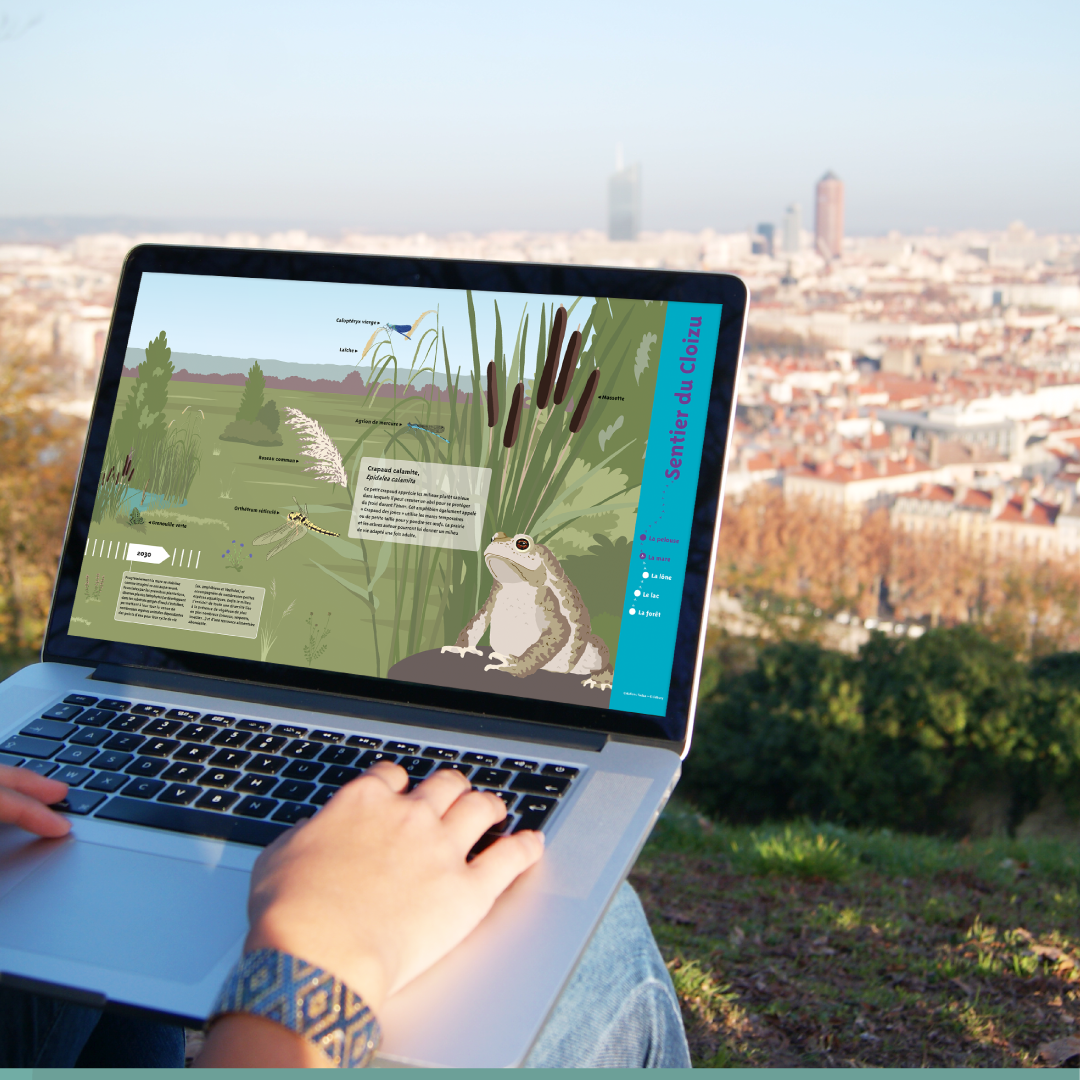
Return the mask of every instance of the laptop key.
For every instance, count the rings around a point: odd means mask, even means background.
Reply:
[[[53,774],[52,778],[62,782],[66,783],[71,787],[77,787],[93,775],[93,770],[72,765],[68,765],[61,768]]]
[[[490,768],[480,768],[472,777],[473,784],[477,786],[501,788],[507,782],[511,774],[509,770]]]
[[[211,739],[212,745],[224,747],[231,749],[238,749],[244,745],[251,737],[250,733],[231,729],[226,730],[222,730],[215,736]]]
[[[245,762],[251,757],[249,752],[230,749],[221,749],[210,760],[209,764],[225,768],[237,768]]]
[[[315,789],[315,784],[293,780],[285,780],[279,784],[275,792],[276,798],[296,803],[303,802]]]
[[[523,830],[534,830],[540,828],[556,803],[551,799],[533,796],[522,800],[517,809],[520,816],[518,821],[513,830],[515,833]]]
[[[396,762],[396,755],[385,751],[369,751],[360,757],[357,766],[361,769],[365,769],[380,761]]]
[[[462,754],[461,761],[467,764],[493,767],[498,765],[498,757],[495,755],[472,752]]]
[[[141,756],[134,759],[123,771],[129,775],[145,777],[153,777],[158,775],[168,764],[166,760],[159,758]]]
[[[145,744],[140,747],[140,753],[146,755],[158,757],[167,757],[173,753],[181,744],[176,740],[160,738],[151,738]]]
[[[108,728],[112,730],[126,732],[134,732],[139,730],[147,721],[145,717],[136,717],[129,713],[123,713],[107,724]]]
[[[90,814],[106,797],[105,793],[82,790],[70,790],[64,799],[53,805],[53,809],[63,812],[81,815]]]
[[[60,721],[69,721],[80,714],[83,710],[78,705],[64,704],[58,704],[42,713],[42,718]]]
[[[63,744],[53,740],[17,735],[8,739],[0,745],[0,752],[4,752],[14,755],[28,758],[45,759],[52,758],[61,748]]]
[[[347,746],[361,749],[376,750],[380,748],[382,744],[381,740],[363,736],[354,735],[347,738],[346,743]]]
[[[92,747],[80,745],[68,745],[54,759],[59,763],[79,765],[88,763],[97,755],[98,751]]]
[[[91,708],[83,712],[78,719],[80,725],[94,727],[99,727],[107,723],[116,718],[117,712],[99,708]]]
[[[434,759],[452,761],[458,759],[458,752],[452,749],[432,747],[428,747],[423,752],[423,756]]]
[[[513,791],[546,796],[560,796],[569,785],[570,779],[525,773],[516,776],[510,786]]]
[[[66,739],[78,729],[76,724],[42,718],[32,721],[22,728],[20,733],[24,735],[53,740],[62,741]]]
[[[308,738],[326,743],[339,743],[344,737],[342,733],[318,729],[315,729],[308,733]]]
[[[211,768],[201,777],[200,782],[203,786],[208,786],[218,788],[225,788],[230,787],[241,774],[237,771],[233,770]]]
[[[246,794],[269,795],[279,782],[275,777],[257,774],[249,773],[236,783],[235,790]]]
[[[473,767],[462,762],[440,762],[436,771],[447,770],[457,771],[467,778],[472,773]]]
[[[535,770],[537,767],[537,762],[524,759],[507,758],[501,764],[502,769],[509,769],[513,771],[522,771],[526,772]]]
[[[262,735],[254,738],[247,745],[247,750],[257,753],[272,754],[285,745],[288,740],[283,736]]]
[[[166,785],[163,781],[145,778],[134,778],[123,790],[124,795],[141,799],[151,799],[161,791]]]
[[[396,755],[415,755],[419,753],[420,749],[419,744],[414,744],[402,742],[387,742],[383,748],[386,752]]]
[[[404,757],[398,762],[405,770],[410,777],[424,777],[430,772],[435,762],[427,757],[413,757]]]
[[[310,799],[311,804],[318,806],[324,806],[341,788],[329,785],[323,785]]]
[[[173,755],[174,760],[187,762],[202,763],[211,757],[215,752],[212,746],[196,743],[184,743]]]
[[[53,762],[42,760],[28,760],[20,767],[28,771],[34,772],[42,776],[48,776],[56,770],[59,766]]]
[[[195,805],[203,809],[226,811],[240,798],[238,794],[232,792],[220,790],[206,791]]]
[[[96,813],[95,818],[149,826],[195,835],[199,835],[264,847],[288,828],[285,824],[217,813],[193,807],[172,806],[158,802],[148,802],[119,795],[106,802]]]
[[[274,775],[287,763],[287,758],[268,754],[257,754],[252,760],[245,765],[245,771]]]
[[[192,723],[200,719],[200,714],[189,710],[181,709],[172,709],[165,713],[165,719],[170,720]]]
[[[100,770],[113,771],[119,770],[133,760],[133,754],[116,751],[105,751],[94,762],[96,768]]]
[[[546,776],[563,777],[571,779],[577,776],[579,772],[578,768],[562,765],[548,764],[543,767],[542,774]]]
[[[138,749],[145,740],[140,736],[132,733],[124,732],[113,735],[104,745],[105,749],[126,752],[132,752]]]
[[[96,703],[99,709],[117,712],[123,712],[129,709],[132,704],[128,701],[124,701],[116,699],[101,699]]]
[[[283,749],[283,753],[290,757],[308,760],[314,759],[323,749],[323,743],[302,739],[296,739]]]
[[[201,788],[194,784],[172,783],[158,797],[158,802],[180,805],[186,805],[190,803],[201,794]]]
[[[175,720],[163,719],[157,719],[150,722],[141,729],[141,733],[148,736],[169,737],[176,733],[184,725],[180,722]]]
[[[271,728],[271,724],[264,721],[248,720],[246,719],[236,722],[235,727],[238,729],[250,732],[257,732],[261,733],[268,732]]]
[[[185,762],[176,762],[161,774],[163,780],[187,784],[194,783],[197,778],[203,771],[203,767]]]
[[[193,723],[182,728],[177,734],[177,738],[182,741],[202,743],[210,739],[218,732],[218,728],[212,725]]]
[[[298,760],[291,762],[281,773],[283,778],[306,781],[313,780],[322,772],[325,766],[320,763],[311,761]]]
[[[129,782],[129,778],[122,774],[110,772],[97,772],[94,777],[84,785],[84,789],[106,792],[114,792]]]
[[[345,746],[330,746],[325,748],[318,758],[320,762],[336,765],[350,765],[358,755],[359,750]]]
[[[204,714],[201,719],[201,723],[219,726],[231,726],[235,721],[235,717],[218,714]]]
[[[294,824],[313,815],[318,811],[316,807],[293,801],[289,801],[281,804],[273,814],[271,820],[277,822],[282,822],[286,824]]]
[[[276,800],[257,796],[248,796],[237,805],[233,812],[236,815],[253,818],[264,818],[279,805]]]
[[[322,775],[321,780],[325,785],[340,786],[345,784],[359,777],[361,773],[359,769],[340,766],[331,766]]]
[[[162,715],[166,710],[165,706],[160,706],[148,704],[137,704],[131,710],[132,714],[148,717],[156,717]]]
[[[68,743],[93,747],[99,746],[112,737],[112,733],[105,728],[85,727],[80,729],[70,739]]]
[[[495,790],[487,789],[490,793],[499,797],[505,804],[508,812],[512,809],[518,798],[516,794],[503,790]]]
[[[97,699],[83,694],[71,694],[64,699],[64,703],[74,705],[85,707],[92,706],[97,704]]]
[[[307,729],[287,724],[279,724],[273,727],[273,733],[277,735],[281,735],[299,739],[304,739],[307,735]]]
[[[23,764],[26,759],[21,757],[4,753],[0,753],[0,765],[3,765],[11,767],[17,767]]]

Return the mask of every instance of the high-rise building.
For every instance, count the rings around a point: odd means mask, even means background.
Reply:
[[[757,234],[761,239],[753,244],[755,253],[765,254],[771,257],[775,254],[774,240],[775,232],[775,226],[771,223],[760,223],[757,227]]]
[[[786,208],[783,221],[783,249],[786,254],[794,254],[800,250],[801,240],[801,209],[799,203],[794,203]]]
[[[818,252],[826,259],[839,257],[842,249],[844,218],[844,193],[843,182],[830,170],[821,178],[816,187],[815,228],[815,245]]]
[[[641,215],[641,167],[637,164],[623,167],[621,149],[617,155],[616,170],[609,180],[609,240],[635,240],[640,229]]]

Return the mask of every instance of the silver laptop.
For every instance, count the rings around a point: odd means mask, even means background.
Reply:
[[[125,261],[41,659],[0,685],[0,761],[66,780],[73,833],[62,841],[37,840],[12,827],[0,832],[0,983],[199,1025],[243,943],[249,871],[262,846],[323,806],[339,787],[376,760],[398,760],[414,780],[453,767],[506,801],[509,817],[478,848],[517,828],[543,828],[548,851],[455,952],[392,998],[382,1013],[384,1064],[494,1068],[522,1063],[677,780],[690,738],[747,302],[745,286],[730,275],[146,246]]]

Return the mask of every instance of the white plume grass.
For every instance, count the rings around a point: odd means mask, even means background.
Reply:
[[[285,411],[288,415],[285,422],[299,434],[302,455],[315,459],[316,464],[303,470],[314,472],[319,478],[341,486],[347,490],[347,478],[340,453],[330,437],[319,423],[298,409],[286,406]]]

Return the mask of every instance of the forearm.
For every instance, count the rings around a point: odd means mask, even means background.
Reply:
[[[208,1034],[202,1050],[193,1064],[197,1067],[244,1067],[248,1068],[333,1067],[330,1059],[313,1045],[286,1028],[268,1019],[247,1014],[233,1014],[220,1018]]]

